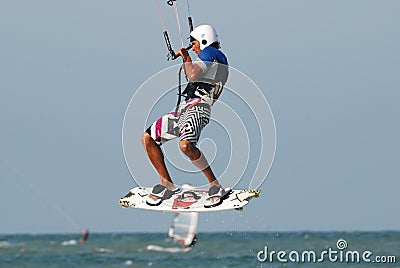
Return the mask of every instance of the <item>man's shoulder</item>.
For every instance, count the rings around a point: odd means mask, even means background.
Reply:
[[[199,57],[201,60],[211,62],[216,60],[221,63],[227,64],[227,59],[225,54],[220,50],[216,48],[208,46],[203,49],[199,55]]]
[[[209,46],[207,47],[206,47],[201,51],[200,55],[208,56],[215,55],[220,55],[220,54],[224,55],[224,53],[220,50],[216,48]]]

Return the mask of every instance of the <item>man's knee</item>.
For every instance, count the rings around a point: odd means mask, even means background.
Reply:
[[[190,154],[193,151],[194,147],[193,143],[189,142],[191,141],[185,140],[181,140],[179,143],[179,147],[182,152],[186,155]]]

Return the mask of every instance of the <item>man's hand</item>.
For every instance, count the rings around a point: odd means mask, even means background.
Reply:
[[[176,55],[177,57],[181,56],[183,58],[184,62],[192,61],[191,60],[191,59],[187,49],[186,48],[183,48],[179,49],[176,53]]]

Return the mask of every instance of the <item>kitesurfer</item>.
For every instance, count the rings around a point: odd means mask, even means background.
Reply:
[[[80,243],[81,244],[82,244],[88,239],[89,235],[89,230],[86,230],[82,231],[82,236],[79,241]]]
[[[193,62],[186,48],[182,48],[176,52],[176,57],[182,57],[186,75],[189,79],[189,83],[183,93],[186,97],[185,102],[179,105],[178,113],[171,112],[163,116],[153,123],[142,135],[142,142],[145,150],[152,164],[158,173],[161,179],[161,183],[155,186],[146,201],[148,205],[155,206],[161,204],[163,200],[168,199],[175,193],[181,191],[174,184],[166,167],[163,154],[160,146],[165,143],[175,138],[179,138],[179,148],[206,177],[210,185],[207,202],[204,207],[211,207],[219,205],[222,201],[221,197],[224,195],[224,190],[221,186],[203,154],[196,145],[199,139],[202,130],[209,122],[211,110],[212,106],[219,97],[228,78],[228,63],[227,58],[220,49],[220,44],[216,30],[211,25],[202,25],[195,28],[190,34],[191,49],[199,56]]]

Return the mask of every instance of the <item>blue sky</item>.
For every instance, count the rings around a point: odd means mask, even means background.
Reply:
[[[400,230],[400,219],[398,213],[400,179],[398,167],[400,146],[399,104],[400,34],[399,1],[262,1],[242,2],[202,0],[190,2],[192,15],[195,25],[206,23],[214,25],[220,36],[223,50],[228,56],[230,64],[250,77],[261,89],[268,100],[275,118],[277,134],[277,150],[274,164],[262,188],[261,197],[247,206],[244,212],[205,213],[199,216],[199,231],[248,230],[264,231],[287,230]],[[172,64],[166,61],[166,51],[155,1],[3,1],[0,5],[0,92],[0,149],[0,233],[23,233],[74,232],[87,228],[99,232],[120,232],[167,231],[173,215],[122,208],[116,202],[134,185],[125,163],[122,146],[122,124],[129,101],[135,92],[149,77]],[[173,11],[161,1],[165,21],[174,47],[180,47]],[[180,8],[182,28],[186,27],[186,9]],[[210,5],[225,13],[210,12]],[[144,122],[137,122],[141,129]]]

